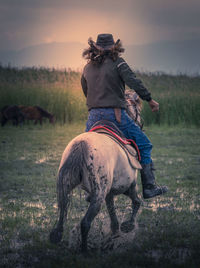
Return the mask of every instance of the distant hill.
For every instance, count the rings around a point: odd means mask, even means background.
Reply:
[[[69,67],[73,69],[78,68],[85,63],[81,56],[82,52],[85,47],[84,44],[73,42],[75,43],[54,43],[42,44],[24,48],[24,49],[17,51],[0,51],[0,61],[2,64],[6,64],[10,63],[12,67],[13,66],[38,66],[61,67]]]
[[[200,73],[200,39],[198,40],[188,40],[180,42],[179,41],[175,42],[163,42],[150,44],[139,46],[128,46],[126,49],[126,53],[125,55],[128,62],[135,68],[141,69],[149,71],[161,71],[179,73],[181,72],[186,73]]]
[[[200,55],[199,51],[200,45],[200,40],[188,40],[190,41],[172,42],[164,42],[141,45],[133,45],[125,47],[126,51],[123,57],[124,57],[132,68],[147,71],[155,71],[193,73],[200,73]],[[0,62],[4,65],[9,63],[13,66],[38,66],[61,67],[68,67],[74,69],[81,68],[85,63],[81,56],[83,49],[87,47],[87,45],[75,42],[71,43],[54,43],[42,44],[24,48],[24,49],[17,51],[0,51]]]

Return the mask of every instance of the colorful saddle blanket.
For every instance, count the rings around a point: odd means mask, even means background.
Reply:
[[[141,166],[139,162],[137,162],[141,160],[140,153],[138,147],[134,141],[130,139],[126,139],[123,134],[117,127],[115,124],[109,121],[105,120],[101,120],[94,124],[90,130],[88,131],[91,132],[95,132],[105,134],[111,138],[115,141],[123,148],[126,153],[130,163],[134,168],[141,169]]]

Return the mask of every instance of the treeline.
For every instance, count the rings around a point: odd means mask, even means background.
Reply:
[[[80,81],[81,73],[68,69],[40,68],[14,68],[9,66],[5,67],[0,66],[0,108],[7,104],[28,105],[38,105],[55,115],[57,122],[63,123],[86,120],[87,114],[86,102],[81,89]],[[153,124],[159,124],[176,125],[174,124],[200,125],[200,76],[189,76],[185,74],[170,75],[158,72],[156,73],[144,73],[136,72],[137,77],[141,79],[144,84],[152,93],[152,97],[160,103],[160,113],[152,114],[147,104],[145,102],[142,114],[146,125]]]

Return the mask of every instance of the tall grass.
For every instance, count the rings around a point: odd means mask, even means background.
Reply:
[[[147,125],[154,124],[161,124],[174,125],[178,124],[191,125],[195,125],[200,126],[200,76],[193,76],[193,77],[181,74],[177,75],[169,75],[161,73],[150,73],[142,74],[138,73],[137,76],[142,80],[145,85],[151,92],[154,99],[160,103],[160,109],[159,113],[152,114],[147,104],[145,103],[142,114]]]
[[[85,100],[81,91],[80,78],[80,73],[69,70],[65,70],[46,69],[42,68],[38,69],[34,68],[25,68],[21,69],[0,67],[0,106],[17,104],[18,105],[38,105],[49,111],[51,113],[55,115],[57,122],[63,123],[76,121],[85,120],[87,116],[87,110],[85,104]]]
[[[161,96],[159,94],[155,94],[155,99],[160,103],[160,109],[158,113],[152,113],[147,104],[145,104],[142,113],[146,125],[154,124],[158,124],[159,125],[163,124],[172,125],[180,124],[189,125],[195,125],[200,126],[200,95],[195,93],[189,94],[186,92],[178,93],[180,92],[172,92],[172,93]]]
[[[42,107],[55,115],[58,122],[63,123],[86,120],[87,114],[86,101],[81,89],[80,81],[81,73],[65,69],[61,70],[45,68],[23,68],[21,69],[9,67],[0,67],[0,108],[9,104],[34,105],[38,105]],[[146,125],[155,124],[162,124],[173,125],[177,124],[192,125],[200,126],[200,76],[189,76],[182,74],[176,75],[169,75],[162,73],[141,73],[137,72],[136,74],[150,91],[154,99],[160,103],[160,112],[153,114],[145,101],[142,114]]]

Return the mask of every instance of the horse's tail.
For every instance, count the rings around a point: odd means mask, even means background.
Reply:
[[[73,144],[69,150],[70,150],[66,159],[62,165],[59,170],[57,181],[57,192],[58,206],[60,213],[58,222],[56,226],[52,231],[50,235],[50,241],[54,243],[58,243],[62,239],[63,225],[65,219],[67,214],[67,210],[70,202],[70,193],[76,186],[80,184],[83,176],[84,171],[86,167],[86,163],[88,156],[88,147],[86,141],[81,141]]]
[[[18,123],[22,123],[24,120],[24,115],[21,111],[17,105],[8,105],[4,106],[1,110],[1,125],[4,126],[8,120],[12,120],[14,125],[15,124],[18,125]]]
[[[63,204],[63,200],[65,200],[67,196],[75,187],[81,183],[82,176],[85,169],[85,165],[88,155],[88,147],[86,142],[85,141],[81,141],[75,143],[71,146],[70,151],[66,159],[60,168],[59,171],[57,183],[57,187],[58,205],[60,208]]]

